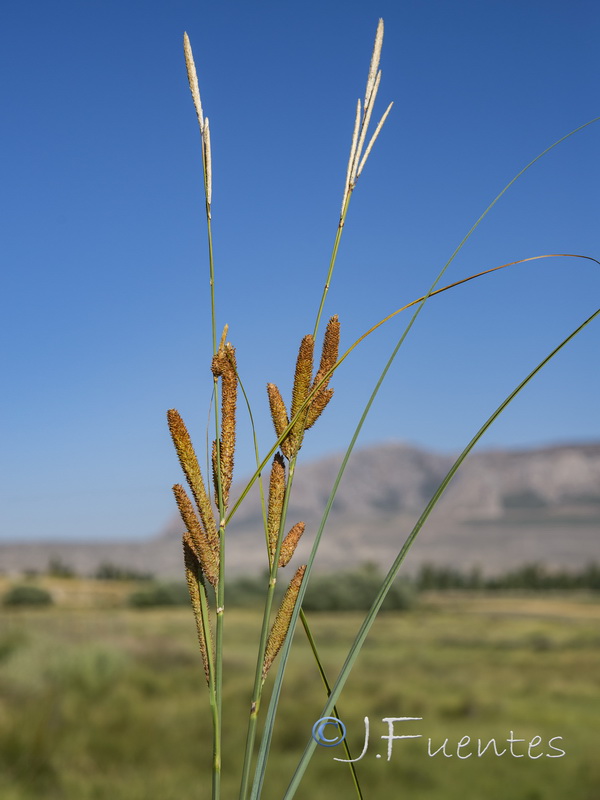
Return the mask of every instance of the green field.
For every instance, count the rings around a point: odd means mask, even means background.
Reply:
[[[356,766],[367,800],[406,798],[421,800],[597,800],[600,796],[600,602],[588,596],[483,596],[442,594],[423,597],[412,612],[383,614],[375,626],[339,704],[354,756],[360,755],[365,739],[364,717],[369,716],[370,738],[366,753]],[[0,610],[0,799],[5,800],[184,800],[210,797],[210,720],[191,613],[182,608],[140,611],[99,606],[97,601],[44,609]],[[279,800],[322,707],[323,691],[303,634],[298,631],[275,732],[264,799]],[[259,618],[254,611],[232,610],[227,617],[223,797],[236,798]],[[332,759],[345,756],[341,748],[318,748],[297,797],[306,800],[353,799],[347,766]],[[362,617],[354,613],[312,615],[311,622],[329,674],[334,677]],[[391,760],[386,759],[388,726],[383,717],[422,717],[421,721],[395,723],[394,735],[421,734],[421,739],[393,740]],[[479,758],[476,740],[486,743],[492,738],[509,752],[497,757],[491,747]],[[117,588],[99,592],[106,606],[115,605]],[[433,751],[446,743],[446,754],[428,755],[428,737]],[[511,732],[525,743],[506,744]],[[536,736],[530,755],[527,745]]]

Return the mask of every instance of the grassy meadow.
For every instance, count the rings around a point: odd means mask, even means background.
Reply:
[[[600,708],[600,601],[589,595],[483,595],[442,593],[422,595],[413,611],[380,614],[338,705],[354,758],[359,757],[365,742],[364,716],[369,716],[370,739],[365,755],[356,765],[366,799],[403,797],[418,800],[552,800],[596,800],[600,795],[600,766],[597,755]],[[0,620],[0,797],[4,800],[181,800],[210,797],[211,726],[192,613],[186,608],[128,609],[122,601],[133,586],[120,582],[47,579],[63,604],[41,609],[2,609]],[[266,798],[279,800],[322,708],[323,690],[303,633],[299,628],[287,674],[269,763]],[[226,613],[225,650],[223,797],[237,797],[260,615],[256,610],[233,609]],[[318,800],[355,797],[347,766],[332,759],[345,757],[341,747],[318,747],[298,796]],[[327,670],[333,678],[362,618],[359,613],[311,614],[310,621]],[[422,717],[421,721],[395,723],[394,735],[421,734],[421,739],[393,740],[391,759],[387,761],[388,726],[383,717]],[[476,739],[496,739],[499,757],[490,748],[479,758]],[[448,739],[446,754],[428,756],[428,737],[434,752]],[[464,743],[457,758],[457,744],[467,735],[472,743]],[[537,735],[536,745],[528,758],[527,745]],[[506,744],[511,731],[522,743]]]

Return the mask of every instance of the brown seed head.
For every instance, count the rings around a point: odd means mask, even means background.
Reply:
[[[302,340],[297,358],[292,395],[291,414],[292,419],[296,415],[307,398],[312,379],[313,364],[314,342],[312,335],[307,335]]]
[[[289,424],[289,421],[285,405],[278,388],[274,383],[268,383],[267,390],[271,414],[277,438],[280,437]],[[282,450],[285,456],[289,457],[284,448],[282,442]]]
[[[213,511],[204,484],[199,466],[188,431],[178,411],[171,408],[167,413],[169,428],[181,466],[196,503],[207,537],[214,551],[217,552],[219,548],[219,541]]]
[[[319,387],[315,393],[309,407],[306,422],[306,429],[312,427],[329,402],[333,394],[333,389],[328,388],[330,376],[325,377],[330,370],[335,366],[339,354],[340,324],[336,314],[329,321],[325,333],[320,364],[311,388]]]
[[[314,339],[311,335],[307,335],[302,340],[299,350],[296,366],[292,395],[291,411],[290,415],[292,419],[300,412],[300,415],[285,441],[286,447],[290,454],[288,458],[295,456],[301,447],[303,438],[308,410],[300,411],[309,394],[312,378],[314,346]],[[286,454],[282,444],[282,450]]]
[[[219,569],[219,553],[214,551],[195,513],[191,502],[184,489],[181,485],[174,485],[173,490],[177,504],[189,538],[189,545],[196,555],[200,563],[204,576],[214,587],[218,581]]]
[[[279,567],[285,567],[289,562],[294,554],[298,543],[305,529],[305,522],[297,522],[290,530],[286,536],[282,544],[278,563]]]
[[[200,593],[201,591],[198,580],[198,564],[196,556],[184,534],[183,543],[185,571],[187,584],[190,596],[191,603],[195,619],[198,639],[207,685],[210,681],[209,663],[207,645],[207,638],[202,616],[201,601]]]
[[[230,343],[222,344],[213,358],[212,371],[215,377],[221,377],[221,435],[219,446],[218,460],[220,465],[221,489],[223,506],[227,507],[232,479],[234,462],[236,418],[237,390],[238,383],[235,350]],[[213,454],[213,469],[216,476],[218,471],[215,465],[217,460]],[[216,502],[218,506],[218,487],[215,482],[215,490]]]
[[[306,565],[303,565],[297,570],[288,587],[285,593],[280,607],[277,613],[268,638],[263,665],[262,680],[264,681],[268,672],[284,641],[288,631],[291,618],[306,569]]]
[[[285,467],[283,458],[280,453],[276,453],[272,465],[270,477],[268,507],[268,534],[269,562],[272,567],[274,555],[276,550],[279,533],[285,490]]]

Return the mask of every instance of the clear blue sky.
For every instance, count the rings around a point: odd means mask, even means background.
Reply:
[[[177,406],[202,450],[211,391],[209,294],[198,133],[182,58],[182,33],[187,29],[194,49],[205,111],[211,120],[214,166],[213,208],[219,326],[228,322],[242,377],[253,402],[263,449],[272,441],[263,385],[275,380],[287,397],[299,338],[312,328],[337,221],[356,100],[362,94],[378,16],[386,21],[379,109],[396,102],[354,195],[326,312],[341,315],[344,347],[383,316],[423,292],[477,216],[520,168],[557,138],[600,114],[598,55],[600,7],[594,0],[566,2],[543,0],[320,2],[97,0],[51,2],[5,2],[1,13],[2,203],[2,539],[140,537],[158,532],[174,511],[170,486],[181,477],[166,430],[165,410]],[[599,304],[600,270],[589,261],[558,259],[523,265],[431,301],[382,391],[361,441],[403,440],[447,452],[461,447],[496,405],[531,368]],[[448,282],[489,266],[542,253],[573,252],[599,257],[600,127],[598,122],[553,150],[504,196],[447,272]],[[600,438],[598,361],[599,325],[590,326],[512,406],[483,444],[510,448]],[[338,373],[334,404],[308,437],[302,453],[307,459],[341,448],[401,328],[398,320],[373,337]],[[248,435],[242,432],[237,477],[253,467]],[[239,427],[248,429],[242,408]]]

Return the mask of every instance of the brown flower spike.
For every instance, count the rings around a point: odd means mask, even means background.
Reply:
[[[207,684],[210,682],[210,673],[206,631],[205,630],[202,616],[201,599],[201,586],[198,579],[198,563],[195,555],[185,535],[183,541],[184,557],[186,580],[190,595],[191,603],[195,619],[200,650]],[[208,630],[209,637],[212,638]]]
[[[277,437],[281,436],[292,420],[298,415],[297,419],[281,443],[281,452],[289,460],[296,456],[302,444],[304,432],[314,425],[333,395],[333,389],[328,388],[330,376],[326,374],[334,368],[338,357],[340,324],[337,315],[330,319],[325,333],[320,364],[314,380],[312,378],[314,350],[314,338],[310,335],[305,336],[301,343],[296,364],[291,407],[289,417],[278,387],[273,383],[268,384],[267,389],[271,414]],[[308,397],[314,390],[314,394],[307,404]]]
[[[221,434],[218,455],[215,447],[213,451],[213,471],[215,478],[215,488],[216,502],[218,506],[218,485],[215,477],[219,474],[218,465],[220,465],[221,491],[223,506],[227,508],[233,473],[235,444],[237,389],[238,384],[235,351],[231,344],[222,342],[217,352],[213,358],[212,371],[214,376],[221,379]]]
[[[197,506],[200,517],[202,521],[207,538],[214,552],[219,552],[219,541],[213,511],[204,484],[199,466],[188,431],[178,411],[171,408],[167,413],[167,417],[170,431],[180,463]]]
[[[297,454],[302,444],[306,420],[307,410],[301,411],[302,407],[307,399],[310,389],[312,377],[313,365],[314,341],[312,335],[307,335],[302,340],[297,358],[293,389],[290,416],[292,420],[299,412],[300,415],[289,434],[281,445],[282,450],[287,457],[291,458]]]
[[[331,376],[324,378],[335,365],[338,358],[340,334],[340,325],[337,314],[329,319],[324,338],[322,352],[319,368],[312,385],[311,389],[315,389],[321,383],[309,406],[306,422],[306,429],[312,427],[329,402],[335,390],[327,388]]]
[[[185,525],[188,538],[188,544],[198,559],[203,574],[214,587],[218,581],[219,567],[219,553],[214,551],[197,517],[192,504],[185,491],[181,485],[174,485],[173,490],[180,514]]]
[[[296,572],[289,585],[285,593],[280,607],[276,615],[273,625],[269,634],[263,665],[262,678],[263,682],[286,637],[293,612],[304,575],[306,569],[306,565],[302,565]]]
[[[305,522],[297,522],[290,530],[286,536],[282,544],[278,563],[279,567],[284,567],[288,564],[292,557],[299,541],[304,532],[305,526]]]
[[[272,565],[278,540],[285,490],[285,467],[283,458],[280,453],[276,453],[272,465],[270,477],[267,521],[269,558],[270,567]]]

